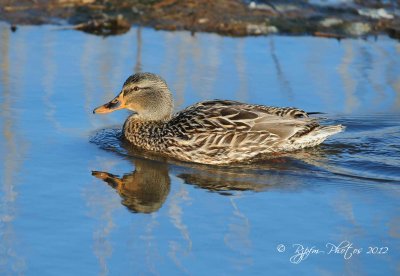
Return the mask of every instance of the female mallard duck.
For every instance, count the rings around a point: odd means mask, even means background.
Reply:
[[[127,118],[123,128],[123,137],[134,146],[185,161],[209,164],[224,164],[249,161],[273,153],[291,151],[320,144],[328,137],[345,129],[342,125],[326,126],[321,126],[304,111],[296,108],[281,108],[247,104],[234,101],[220,100],[206,101],[195,104],[174,115],[172,95],[165,81],[160,77],[151,73],[137,73],[126,80],[119,95],[109,102],[95,109],[92,113],[106,113],[125,108],[135,112]]]

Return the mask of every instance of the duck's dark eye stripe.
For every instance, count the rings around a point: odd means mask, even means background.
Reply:
[[[124,96],[125,96],[133,92],[141,90],[148,90],[152,88],[150,87],[141,87],[135,86],[135,87],[127,89],[124,90],[123,95]]]

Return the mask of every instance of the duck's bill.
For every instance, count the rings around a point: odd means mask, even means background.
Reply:
[[[99,179],[103,180],[104,181],[110,185],[111,187],[116,188],[121,187],[122,183],[123,184],[121,179],[117,176],[106,172],[98,171],[92,171],[92,175]]]
[[[95,114],[101,114],[108,113],[121,109],[126,108],[125,103],[122,97],[122,94],[120,94],[111,101],[105,104],[94,109],[93,112]]]

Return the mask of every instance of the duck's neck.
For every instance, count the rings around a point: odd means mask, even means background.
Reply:
[[[127,119],[124,124],[123,129],[124,138],[128,140],[131,143],[138,147],[148,150],[156,151],[161,150],[162,145],[162,141],[165,134],[164,132],[166,121],[146,121],[142,120],[134,115],[130,115]]]

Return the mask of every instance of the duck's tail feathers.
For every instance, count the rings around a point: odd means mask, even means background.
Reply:
[[[332,126],[321,126],[316,129],[314,133],[317,135],[325,136],[328,137],[332,135],[336,134],[343,131],[345,128],[345,126],[341,125],[334,125]]]
[[[302,148],[315,146],[320,144],[328,138],[328,137],[338,133],[344,130],[346,126],[340,125],[333,125],[329,126],[320,126],[316,128],[307,134],[300,137],[294,142],[298,147]]]

